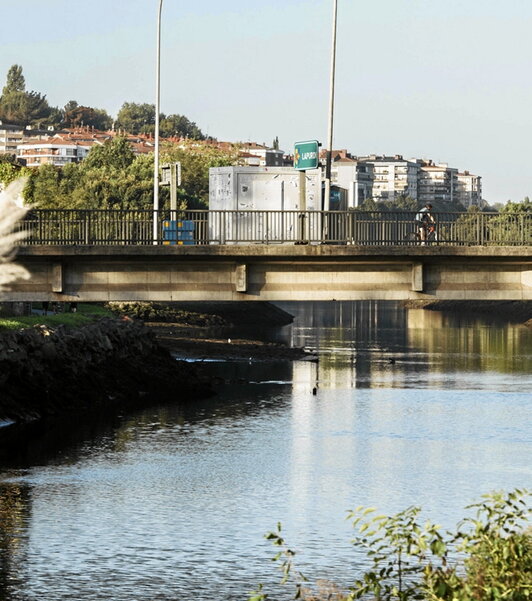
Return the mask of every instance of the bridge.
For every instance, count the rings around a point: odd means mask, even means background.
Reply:
[[[532,300],[532,215],[466,214],[440,214],[437,219],[438,238],[426,244],[413,236],[413,213],[343,212],[183,211],[176,215],[154,215],[149,212],[33,211],[22,225],[30,234],[19,248],[16,260],[29,270],[32,278],[16,283],[9,292],[0,293],[0,301],[52,301],[75,302],[110,301],[216,301],[253,300],[270,301],[293,300],[436,300]],[[159,222],[159,238],[153,239],[153,217]]]

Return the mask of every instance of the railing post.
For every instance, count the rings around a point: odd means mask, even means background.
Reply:
[[[220,219],[224,218],[223,219],[223,228],[221,228],[221,244],[225,244],[226,243],[227,235],[227,214],[224,212],[220,211]]]
[[[90,215],[91,215],[89,211],[85,211],[84,214],[84,221],[83,219],[84,227],[84,244],[89,246],[90,242]]]

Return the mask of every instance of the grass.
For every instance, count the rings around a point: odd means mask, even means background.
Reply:
[[[29,328],[38,325],[46,325],[52,327],[63,325],[67,327],[78,327],[89,323],[97,319],[114,316],[112,312],[101,305],[93,304],[79,304],[76,313],[64,312],[45,315],[11,316],[0,317],[0,329],[20,329]]]

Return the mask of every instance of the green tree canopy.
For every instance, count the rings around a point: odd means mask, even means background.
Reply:
[[[189,138],[197,140],[204,140],[205,136],[199,127],[185,116],[176,114],[166,116],[162,115],[160,122],[160,134],[164,137],[170,137],[174,136],[179,137]]]
[[[122,106],[117,116],[116,127],[125,129],[128,133],[135,134],[154,134],[155,130],[155,106],[152,104],[139,104],[130,102],[126,102]],[[162,137],[170,137],[174,136],[183,137],[199,140],[204,140],[205,136],[196,123],[189,120],[186,116],[177,114],[166,115],[161,113],[159,119],[159,130]]]
[[[526,196],[523,201],[515,203],[510,201],[506,204],[500,208],[500,213],[506,214],[519,213],[528,213],[532,212],[532,204],[528,196]]]
[[[207,208],[209,191],[209,167],[215,167],[235,165],[239,162],[238,146],[233,146],[230,150],[221,149],[212,145],[191,140],[184,144],[175,145],[170,143],[163,145],[162,156],[163,162],[180,162],[182,167],[182,186],[179,195],[188,208]]]
[[[94,146],[82,162],[67,164],[62,168],[45,165],[31,171],[31,176],[25,190],[26,202],[39,208],[94,208],[151,209],[153,205],[153,172],[154,154],[135,156],[127,140],[121,136],[105,142],[102,146]],[[182,145],[164,144],[161,154],[162,162],[181,161],[183,182],[178,193],[181,208],[206,208],[208,204],[209,167],[238,164],[238,148],[223,150],[205,143],[190,141]],[[169,208],[169,191],[167,187],[160,187],[160,209]]]
[[[129,133],[133,134],[146,133],[153,133],[155,121],[155,106],[152,104],[140,104],[129,102],[125,102],[117,114],[116,127],[125,129]]]
[[[120,136],[105,141],[101,146],[93,146],[87,156],[81,164],[82,170],[87,170],[92,168],[109,167],[117,169],[126,169],[134,160],[135,156],[130,144],[126,138]]]
[[[75,100],[69,100],[65,105],[63,109],[66,115],[70,110],[71,111],[79,106],[79,103]]]
[[[0,188],[2,188],[2,184],[7,185],[20,177],[29,175],[31,170],[20,164],[14,156],[10,154],[0,154]]]
[[[0,119],[9,123],[16,123],[21,125],[38,124],[47,119],[50,115],[51,110],[45,96],[34,91],[28,92],[25,91],[25,81],[22,72],[22,67],[18,65],[13,65],[8,72],[6,84],[0,97]]]
[[[91,126],[100,130],[107,130],[111,128],[113,121],[111,117],[104,109],[100,109],[79,105],[74,101],[70,101],[70,103],[74,102],[75,106],[69,105],[65,106],[64,125],[68,127]],[[67,106],[69,106],[68,111]]]
[[[3,89],[2,93],[3,95],[8,94],[12,92],[25,92],[25,79],[23,75],[22,68],[21,66],[16,64],[11,66],[7,74],[6,83]]]

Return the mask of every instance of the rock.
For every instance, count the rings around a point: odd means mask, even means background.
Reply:
[[[158,344],[153,333],[138,322],[105,319],[76,330],[68,330],[61,326],[54,330],[46,328],[33,328],[16,332],[4,332],[0,334],[0,372],[1,376],[0,419],[20,422],[68,412],[78,412],[112,404],[123,407],[154,402],[187,400],[212,394],[210,386],[200,378],[193,364],[175,361],[168,351]]]

